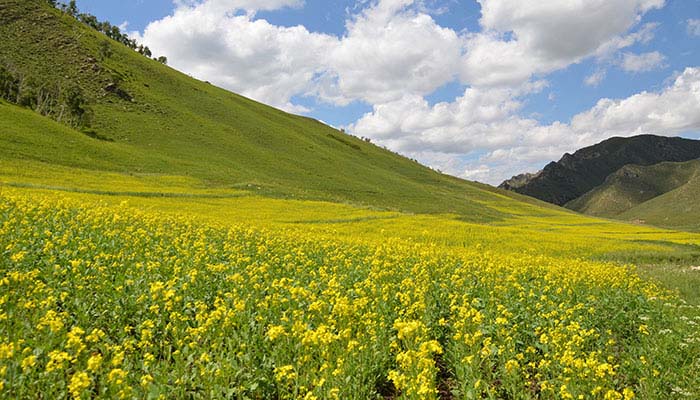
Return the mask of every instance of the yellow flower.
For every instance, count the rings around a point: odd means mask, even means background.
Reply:
[[[84,330],[76,326],[71,329],[67,336],[68,340],[67,346],[72,349],[73,349],[76,355],[81,353],[86,347],[82,340],[81,336],[85,333]]]
[[[36,356],[34,355],[29,355],[22,360],[21,365],[22,369],[25,373],[36,365]]]
[[[93,372],[97,371],[99,368],[102,362],[103,358],[101,354],[97,353],[94,353],[88,360],[87,365],[87,369]]]
[[[154,380],[152,376],[148,374],[141,376],[141,378],[140,383],[142,387],[146,387],[151,384]]]
[[[14,254],[10,256],[10,260],[14,263],[18,263],[22,261],[25,257],[27,253],[25,252],[27,251],[21,251],[19,252]]]
[[[608,390],[605,395],[604,398],[604,400],[621,400],[623,397],[620,393],[614,390]]]
[[[37,326],[40,330],[41,329],[46,326],[50,329],[52,333],[56,333],[61,330],[65,326],[59,315],[56,311],[52,310],[48,310]]]
[[[633,390],[629,388],[624,388],[623,390],[623,394],[624,400],[631,400],[635,398],[635,394]]]
[[[127,375],[127,372],[119,368],[114,368],[108,375],[108,382],[112,383],[113,384],[120,385],[125,382],[124,381]]]
[[[507,361],[505,365],[505,368],[508,373],[511,373],[515,371],[519,368],[519,364],[516,360],[510,359],[512,360]]]
[[[286,334],[285,328],[282,326],[276,325],[278,326],[273,326],[268,329],[267,336],[270,341],[275,341],[278,337],[283,336]]]
[[[113,356],[111,362],[112,366],[117,367],[121,365],[123,361],[125,356],[124,351],[117,351]]]
[[[78,372],[72,376],[68,387],[70,392],[73,397],[77,399],[81,397],[82,392],[90,386],[90,379],[87,373],[83,372]]]
[[[55,370],[60,370],[64,368],[64,363],[72,358],[70,356],[68,353],[61,351],[53,351],[48,354],[49,360],[46,366],[46,371],[51,372]]]
[[[100,329],[94,328],[91,332],[85,339],[89,342],[95,343],[97,342],[105,336],[105,333]]]
[[[296,372],[294,372],[294,367],[291,365],[286,365],[281,367],[275,368],[275,376],[277,381],[280,382],[289,381],[294,380],[297,376]]]
[[[14,345],[11,343],[3,343],[1,344],[0,345],[0,360],[4,359],[8,359],[12,357],[14,353]]]

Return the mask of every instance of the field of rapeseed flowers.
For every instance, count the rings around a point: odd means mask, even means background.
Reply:
[[[334,239],[309,229],[256,226],[214,226],[183,217],[100,204],[6,190],[0,196],[0,398],[133,398],[368,399],[372,398],[575,399],[698,398],[700,345],[698,310],[637,276],[633,268],[614,264],[472,246],[458,246],[369,235],[361,241]]]

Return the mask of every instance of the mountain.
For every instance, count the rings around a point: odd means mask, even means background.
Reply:
[[[0,102],[0,160],[32,160],[51,165],[128,174],[161,174],[185,176],[199,180],[203,186],[257,190],[259,194],[276,197],[327,200],[411,212],[452,213],[473,221],[491,220],[503,215],[505,208],[515,209],[525,202],[539,203],[525,197],[438,173],[418,163],[306,117],[289,114],[195,79],[144,56],[41,0],[2,0],[0,8],[0,90],[8,102]],[[495,202],[510,204],[499,209],[490,205]]]
[[[700,230],[700,171],[700,159],[681,163],[665,162],[650,166],[628,165],[610,175],[602,185],[566,205],[570,209],[588,214],[671,228],[689,230]]]
[[[667,161],[682,162],[700,158],[700,141],[674,137],[666,137],[651,135],[640,135],[628,138],[614,137],[597,144],[579,150],[572,154],[567,153],[557,162],[551,162],[539,173],[529,176],[518,176],[504,182],[499,187],[537,198],[553,204],[564,205],[580,197],[586,193],[603,184],[610,175],[627,165],[647,166]],[[582,204],[576,207],[586,208]]]
[[[683,230],[700,231],[700,205],[698,201],[700,197],[700,162],[695,162],[691,165],[686,165],[695,171],[686,183],[672,190],[638,205],[620,214],[616,218],[629,221],[638,221],[657,226]]]
[[[683,187],[692,187],[700,173],[700,159],[686,162],[665,162],[649,166],[626,165],[607,177],[604,183],[576,199],[566,204],[566,208],[591,215],[607,217],[615,217],[659,196]]]

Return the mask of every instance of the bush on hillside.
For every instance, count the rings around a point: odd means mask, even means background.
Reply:
[[[7,67],[0,65],[0,97],[10,102],[36,111],[41,114],[75,127],[84,127],[89,125],[91,113],[88,102],[80,88],[76,86],[63,87],[59,86],[51,86],[38,82],[33,78],[14,73]]]

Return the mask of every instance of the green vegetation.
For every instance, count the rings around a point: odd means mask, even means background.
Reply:
[[[78,139],[76,133],[35,118],[12,106],[0,106],[0,118],[5,124],[0,141],[0,158],[30,160],[104,171],[190,176],[211,187],[256,187],[271,196],[329,200],[417,212],[452,212],[474,221],[496,220],[505,216],[486,205],[492,200],[503,198],[501,191],[437,173],[410,160],[338,131],[309,118],[291,115],[191,78],[139,54],[40,1],[6,1],[0,12],[0,34],[13,39],[0,42],[0,59],[10,65],[17,75],[30,76],[37,82],[59,86],[74,85],[81,88],[91,115],[89,124],[81,129],[94,141]],[[21,129],[6,121],[21,120]],[[31,137],[31,148],[20,142]],[[104,48],[105,40],[110,43],[107,57]],[[523,196],[507,194],[522,201]],[[47,128],[55,134],[42,134]]]
[[[667,162],[649,166],[627,165],[608,177],[605,183],[566,205],[570,209],[592,215],[601,216],[671,228],[691,230],[700,230],[700,207],[697,201],[700,197],[700,159],[681,163]]]
[[[700,343],[696,327],[700,308],[683,303],[664,290],[639,278],[635,268],[572,258],[576,254],[602,254],[613,249],[672,252],[670,244],[697,241],[697,235],[649,229],[638,232],[632,226],[561,213],[548,218],[562,224],[545,224],[530,215],[493,228],[437,216],[397,215],[328,203],[258,198],[213,199],[220,204],[208,208],[209,200],[67,193],[63,198],[52,191],[6,188],[0,196],[0,287],[5,289],[0,318],[9,322],[0,326],[0,396],[26,399],[39,392],[51,397],[92,398],[201,398],[366,399],[370,398],[435,399],[439,397],[549,399],[585,397],[590,399],[679,398],[698,395]],[[137,211],[148,203],[188,215],[172,216],[152,210]],[[645,244],[630,239],[642,236],[667,242]],[[341,222],[322,219],[344,213],[355,214]],[[249,220],[221,214],[221,210],[237,212]],[[236,210],[251,199],[255,209]],[[292,217],[307,222],[273,220]]]

